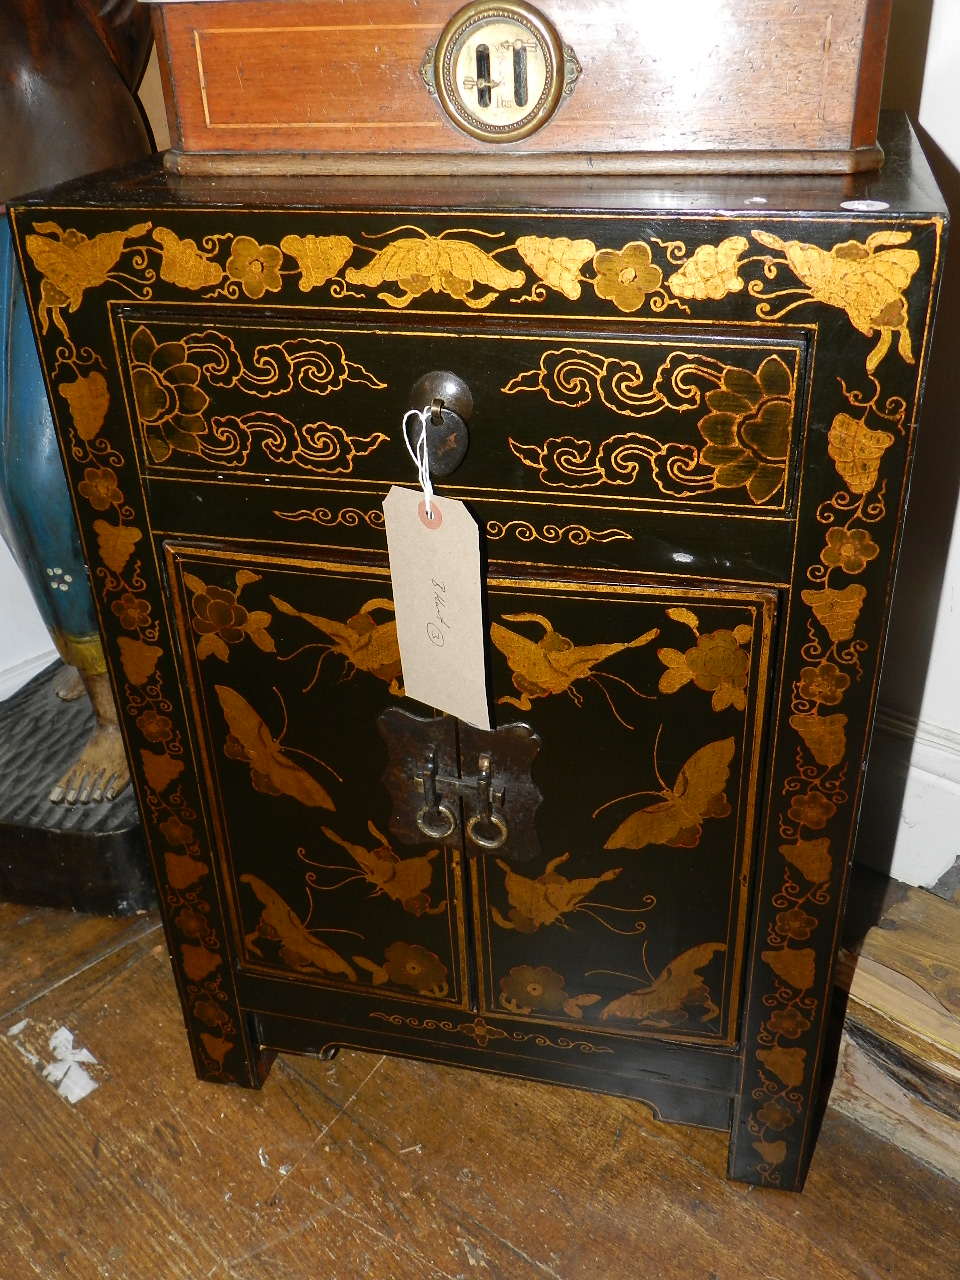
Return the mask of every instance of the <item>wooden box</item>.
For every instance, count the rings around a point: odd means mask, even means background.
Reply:
[[[459,6],[452,0],[170,0],[156,5],[155,22],[173,147],[167,164],[183,172],[440,172],[766,172],[849,171],[876,167],[883,158],[875,140],[891,0],[566,0]],[[477,53],[489,12],[495,16],[492,39]],[[524,62],[521,93],[515,81],[514,49]],[[453,44],[444,62],[445,32]]]
[[[525,180],[383,180],[213,181],[165,177],[158,163],[77,182],[19,205],[11,216],[86,554],[197,1070],[205,1080],[260,1085],[274,1051],[328,1052],[344,1044],[610,1092],[650,1103],[661,1117],[731,1130],[731,1174],[784,1189],[801,1185],[813,1141],[829,999],[941,259],[945,212],[906,122],[889,136],[891,162],[879,174],[808,179],[542,180],[532,205]],[[391,484],[417,485],[401,430],[416,382],[435,369],[458,375],[473,392],[468,451],[437,492],[466,503],[480,525],[489,626],[490,698],[496,732],[486,735],[405,697],[381,504]],[[397,804],[426,805],[430,747],[454,820],[442,833],[402,830]],[[503,840],[481,847],[471,825],[484,749],[500,796]],[[531,829],[513,799],[531,782],[541,797]],[[414,721],[429,738],[406,758],[396,729]],[[507,749],[531,730],[539,748],[518,767]]]

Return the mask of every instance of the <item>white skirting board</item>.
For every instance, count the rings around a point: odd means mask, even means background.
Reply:
[[[931,888],[960,857],[960,734],[929,722],[917,723],[881,706],[875,729],[856,849],[856,862],[914,886]]]

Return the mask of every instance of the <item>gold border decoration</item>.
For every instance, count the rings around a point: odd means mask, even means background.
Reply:
[[[227,231],[208,234],[198,243],[148,221],[92,238],[51,221],[39,221],[24,239],[25,249],[42,277],[38,318],[44,334],[51,319],[68,337],[63,311],[76,312],[86,290],[108,283],[137,299],[152,299],[157,280],[205,299],[262,301],[267,295],[282,293],[285,279],[294,276],[301,294],[327,287],[333,300],[367,297],[349,286],[370,289],[392,284],[400,290],[375,295],[390,308],[404,308],[427,293],[442,295],[473,310],[488,308],[501,295],[527,286],[526,270],[501,264],[500,258],[511,254],[537,277],[529,293],[509,299],[514,304],[543,303],[552,291],[575,302],[585,285],[620,315],[659,314],[673,306],[689,316],[693,307],[710,316],[710,305],[747,290],[759,321],[776,320],[809,302],[842,309],[858,332],[880,338],[867,358],[867,372],[873,375],[897,335],[900,357],[913,363],[906,291],[921,264],[909,230],[884,230],[825,249],[754,228],[751,235],[764,252],[750,255],[748,238],[738,234],[688,252],[684,241],[636,240],[617,247],[600,247],[587,238],[525,236],[489,249],[507,233],[453,228],[434,235],[410,223],[355,241],[346,235],[286,235],[277,246]],[[800,288],[767,289],[784,267],[800,281]],[[364,266],[347,266],[359,252],[374,255]],[[390,241],[379,249],[372,241]]]
[[[796,742],[796,769],[784,780],[778,826],[785,869],[759,957],[772,983],[756,1044],[757,1085],[751,1093],[747,1129],[759,1160],[757,1171],[763,1184],[781,1185],[779,1169],[791,1153],[784,1135],[806,1120],[805,1112],[812,1106],[808,1085],[818,1057],[814,1029],[821,1017],[822,963],[812,942],[834,900],[835,850],[831,827],[856,799],[857,779],[849,777],[848,717],[841,709],[852,688],[862,681],[870,644],[857,635],[869,589],[858,580],[881,555],[872,531],[887,519],[886,481],[881,479],[881,462],[896,439],[907,435],[907,405],[903,396],[884,396],[878,380],[871,374],[872,395],[864,396],[839,382],[847,407],[835,415],[828,437],[828,453],[844,486],[817,508],[817,521],[825,531],[818,560],[805,570],[809,586],[799,592],[807,613],[807,642],[801,649],[802,665],[791,687],[788,723]]]
[[[492,1043],[504,1040],[519,1044],[534,1043],[537,1047],[576,1051],[585,1054],[614,1054],[614,1048],[606,1045],[599,1045],[583,1040],[573,1040],[563,1036],[552,1038],[540,1032],[524,1033],[517,1030],[505,1030],[478,1017],[472,1022],[457,1023],[429,1018],[407,1017],[375,1010],[369,1016],[397,1027],[404,1026],[415,1031],[440,1031],[467,1036],[481,1049],[485,1049]]]

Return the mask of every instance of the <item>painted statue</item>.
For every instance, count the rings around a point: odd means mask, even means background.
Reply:
[[[52,802],[83,803],[114,799],[130,780],[88,580],[7,223],[0,219],[0,528],[30,588],[41,615],[69,671],[57,686],[63,700],[89,695],[97,721],[89,741],[49,795]],[[133,92],[143,72],[150,46],[149,10],[134,0],[1,0],[0,5],[0,204],[20,194],[150,154],[151,141]]]

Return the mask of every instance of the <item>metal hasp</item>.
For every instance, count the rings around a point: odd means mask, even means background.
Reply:
[[[393,706],[380,715],[376,723],[389,751],[389,762],[382,778],[394,802],[389,831],[403,842],[421,844],[428,840],[461,846],[470,857],[490,853],[516,861],[529,861],[542,852],[533,820],[543,797],[531,778],[532,763],[540,747],[540,739],[526,724],[514,723],[492,731],[478,729],[450,716],[423,718]]]
[[[435,371],[423,375],[411,390],[411,406],[424,412],[430,473],[433,478],[442,479],[453,473],[461,464],[466,454],[469,443],[468,423],[473,411],[473,397],[467,384],[455,374],[447,371]]]

